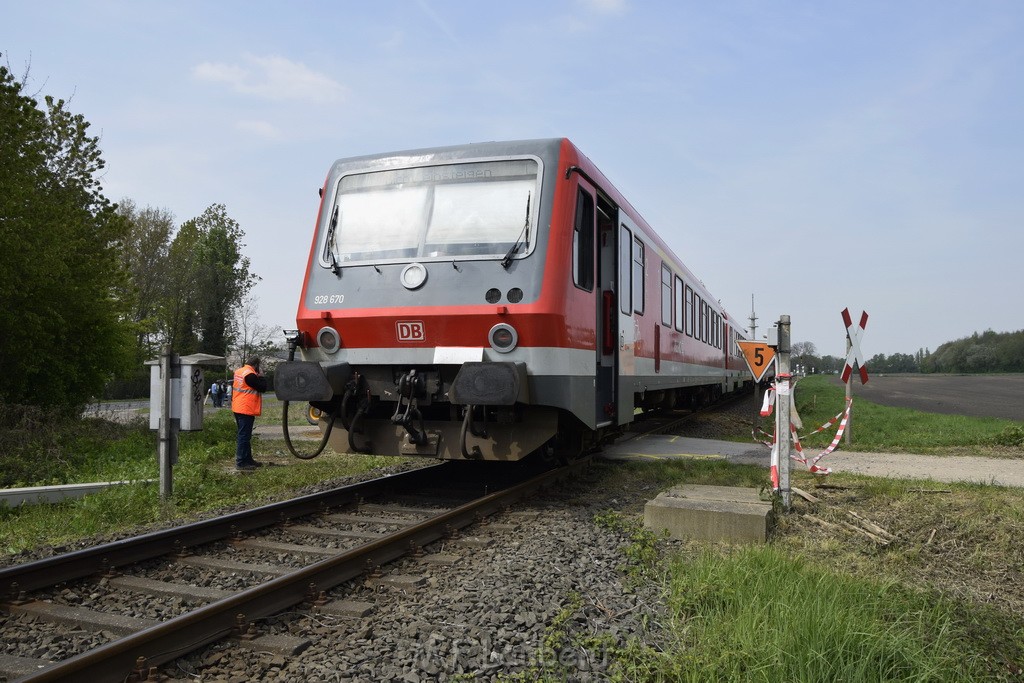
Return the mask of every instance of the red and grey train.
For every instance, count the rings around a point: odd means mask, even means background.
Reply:
[[[333,427],[329,442],[336,451],[514,462],[538,450],[570,459],[631,423],[638,411],[700,403],[739,389],[751,380],[734,341],[743,333],[712,295],[586,156],[567,138],[471,144],[340,159],[327,175],[291,343],[301,356],[277,366],[274,389],[281,400],[307,402],[323,411],[322,427]]]

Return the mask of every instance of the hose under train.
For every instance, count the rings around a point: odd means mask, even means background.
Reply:
[[[326,416],[327,425],[318,448],[314,452],[308,453],[301,453],[297,451],[292,442],[290,437],[288,421],[289,407],[290,401],[283,401],[282,412],[282,422],[283,436],[287,447],[293,456],[305,460],[312,459],[320,455],[324,450],[327,444],[333,428],[334,418],[333,413]],[[288,360],[293,362],[297,344],[293,341],[289,341],[289,353]]]

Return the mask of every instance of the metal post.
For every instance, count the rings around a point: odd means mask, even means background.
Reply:
[[[776,397],[777,419],[776,434],[779,451],[779,485],[784,507],[788,512],[791,506],[790,466],[791,446],[791,415],[790,404],[791,384],[790,361],[791,352],[790,343],[790,315],[781,315],[778,325],[778,338],[776,383],[777,389]]]
[[[752,421],[752,435],[756,437],[760,420],[760,381],[754,380],[754,395]],[[754,295],[752,294],[751,298],[752,304],[750,316],[750,339],[756,342],[756,324],[757,318],[754,309]]]
[[[160,496],[161,500],[168,500],[172,494],[172,464],[177,458],[177,434],[172,423],[171,413],[172,407],[172,373],[177,362],[169,344],[163,346],[160,359],[162,403],[162,412],[158,429],[158,459]]]

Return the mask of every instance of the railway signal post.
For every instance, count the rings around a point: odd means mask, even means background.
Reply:
[[[853,365],[857,364],[862,385],[868,382],[868,373],[860,343],[865,331],[868,318],[866,311],[862,311],[859,325],[854,325],[848,308],[844,308],[841,314],[847,331],[846,342],[847,355],[841,377],[845,385],[846,405],[851,406],[852,392],[852,375]],[[845,442],[848,446],[852,440],[852,408],[848,413],[845,437]]]

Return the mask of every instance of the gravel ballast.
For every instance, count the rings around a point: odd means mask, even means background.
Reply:
[[[608,507],[600,496],[586,500],[547,497],[498,516],[491,524],[473,526],[460,537],[426,549],[451,562],[433,563],[429,554],[421,559],[409,558],[384,568],[381,578],[352,581],[331,591],[329,599],[356,600],[374,605],[366,617],[337,617],[302,609],[257,623],[259,634],[285,634],[310,639],[309,647],[294,657],[249,650],[230,641],[202,650],[164,669],[166,674],[192,680],[363,681],[495,680],[519,674],[530,680],[543,671],[571,681],[605,681],[612,661],[610,648],[623,645],[629,637],[644,637],[643,623],[654,613],[657,590],[652,587],[634,588],[622,567],[626,561],[622,548],[631,541],[619,533],[596,526],[593,516]]]

